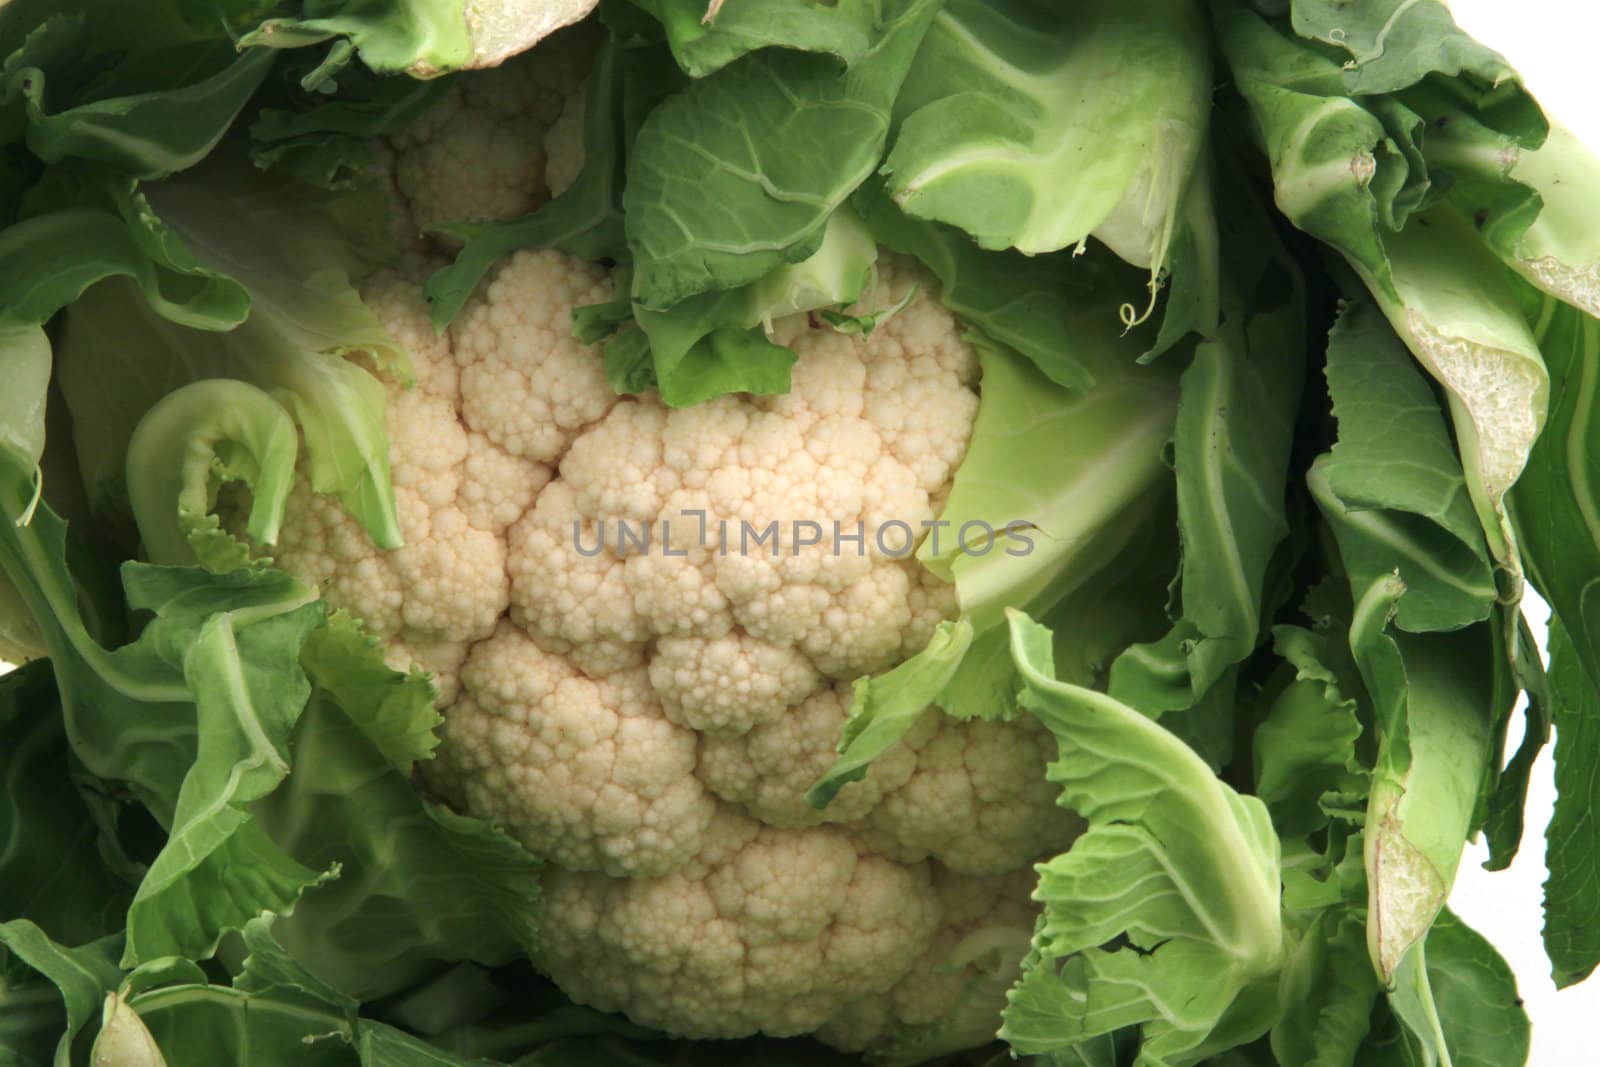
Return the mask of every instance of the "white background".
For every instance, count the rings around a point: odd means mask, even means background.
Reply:
[[[1526,833],[1521,851],[1509,870],[1490,873],[1480,868],[1488,853],[1482,842],[1469,846],[1450,902],[1455,912],[1495,944],[1512,966],[1534,1028],[1530,1067],[1562,1067],[1600,1061],[1600,1049],[1592,1036],[1600,1022],[1600,977],[1558,993],[1552,982],[1540,939],[1542,884],[1545,877],[1543,832],[1555,797],[1549,747],[1534,767],[1529,795]],[[1458,22],[1471,34],[1504,54],[1551,115],[1572,129],[1600,154],[1600,98],[1595,43],[1600,40],[1600,4],[1575,0],[1449,0]],[[1547,608],[1532,596],[1528,616],[1542,637]],[[1507,751],[1514,751],[1521,733],[1520,714],[1513,725]],[[1600,204],[1596,205],[1596,224],[1600,226]]]
[[[1558,993],[1551,981],[1540,938],[1542,886],[1545,877],[1543,832],[1554,798],[1550,749],[1546,748],[1532,773],[1524,845],[1509,870],[1490,873],[1480,868],[1488,853],[1481,842],[1468,848],[1450,904],[1465,921],[1485,935],[1511,964],[1534,1029],[1530,1067],[1561,1067],[1600,1062],[1600,1045],[1593,1036],[1600,1025],[1600,977]],[[1600,154],[1600,94],[1596,90],[1595,40],[1600,40],[1600,5],[1584,0],[1451,0],[1450,5],[1460,26],[1507,57],[1551,116],[1572,129]],[[1532,597],[1527,614],[1542,638],[1547,609]],[[1519,715],[1508,743],[1513,751],[1522,731]],[[1596,224],[1600,226],[1600,204],[1596,204]]]

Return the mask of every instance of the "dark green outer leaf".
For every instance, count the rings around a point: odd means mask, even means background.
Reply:
[[[1573,307],[1545,297],[1535,329],[1552,378],[1551,404],[1545,430],[1534,446],[1527,469],[1512,492],[1512,502],[1530,577],[1552,607],[1550,701],[1557,737],[1557,803],[1548,831],[1545,941],[1557,983],[1564,985],[1580,980],[1600,965],[1600,926],[1594,906],[1600,881],[1600,843],[1594,830],[1600,799],[1595,773],[1600,764],[1600,732],[1595,726],[1600,709],[1594,694],[1600,690],[1600,417],[1600,323]]]
[[[1527,1062],[1529,1053],[1529,1023],[1510,968],[1489,942],[1447,910],[1435,922],[1426,942],[1429,983],[1454,1067],[1519,1067]]]
[[[0,924],[0,976],[13,969],[6,962],[7,953],[40,973],[57,987],[65,1007],[66,1025],[57,1042],[54,1057],[54,1067],[70,1067],[73,1041],[96,1018],[105,993],[116,986],[121,976],[113,959],[119,947],[117,937],[72,949],[54,942],[34,924],[23,918]]]
[[[79,794],[50,663],[40,660],[0,677],[0,917],[31,920],[56,941],[77,946],[120,930],[133,887],[106,865],[99,841],[102,829]]]
[[[1508,868],[1516,855],[1522,839],[1529,781],[1533,766],[1540,752],[1550,739],[1553,707],[1550,685],[1533,633],[1525,617],[1519,620],[1519,637],[1516,653],[1515,680],[1525,694],[1524,735],[1518,749],[1499,772],[1485,800],[1483,832],[1491,854],[1483,866],[1490,871]],[[1502,751],[1509,715],[1497,737],[1493,750]]]
[[[284,856],[229,800],[235,799],[227,752],[253,729],[250,701],[288,698],[271,713],[275,718],[293,714],[298,642],[312,612],[322,610],[296,582],[275,572],[251,570],[222,575],[128,563],[124,574],[132,606],[158,612],[137,643],[108,652],[91,637],[80,613],[77,587],[65,563],[65,525],[43,504],[34,510],[30,524],[16,525],[32,497],[30,466],[18,452],[0,446],[0,568],[4,568],[39,624],[55,670],[74,751],[96,777],[123,782],[160,822],[181,832],[157,861],[163,877],[146,880],[130,913],[129,962],[142,955],[208,955],[220,934],[265,909],[285,909],[318,876]],[[204,750],[213,754],[189,781],[197,753],[195,683],[209,687],[201,717],[215,733]],[[214,669],[220,669],[231,684],[213,689]],[[191,648],[204,633],[209,643],[189,661]],[[247,632],[265,624],[259,641]]]
[[[162,63],[195,62],[194,47],[230,60],[221,69],[186,86],[96,100],[51,113],[44,106],[48,75],[38,69],[21,73],[29,112],[28,147],[49,164],[73,157],[97,161],[136,179],[157,179],[188,168],[209,154],[267,75],[275,58],[269,51],[236,55],[225,41],[216,46],[192,46],[189,54],[160,55]]]
[[[1450,76],[1468,74],[1490,87],[1511,79],[1510,91],[1521,90],[1515,83],[1515,75],[1502,57],[1459,30],[1445,3],[1434,0],[1292,0],[1292,18],[1295,32],[1347,50],[1352,59],[1345,69],[1345,81],[1352,93],[1369,94],[1389,92],[1412,85],[1434,71]]]
[[[289,772],[288,737],[312,689],[297,662],[310,631],[322,623],[326,609],[313,593],[281,573],[264,572],[258,589],[228,589],[229,603],[214,603],[213,577],[200,569],[157,569],[128,563],[123,570],[132,608],[154,610],[159,617],[145,632],[140,643],[160,642],[181,653],[182,677],[194,696],[196,747],[175,802],[168,841],[153,862],[128,912],[128,965],[171,954],[203,959],[213,953],[219,936],[264,910],[285,911],[318,876],[281,855],[252,822],[244,807],[276,788]],[[194,601],[202,603],[201,613],[188,614]]]
[[[1563,624],[1553,618],[1550,628],[1550,683],[1556,739],[1555,771],[1558,800],[1546,832],[1546,864],[1549,875],[1544,887],[1545,922],[1543,936],[1555,983],[1562,988],[1587,978],[1600,962],[1600,757],[1600,696]]]
[[[122,216],[106,211],[87,208],[41,215],[0,230],[0,328],[42,324],[96,282],[111,276],[132,278],[152,307],[166,319],[200,329],[229,330],[244,320],[249,309],[249,295],[234,281],[207,271],[174,244],[168,244],[143,226],[160,224],[142,212]]]
[[[1346,307],[1330,335],[1326,371],[1340,436],[1330,455],[1318,460],[1309,482],[1322,508],[1339,514],[1341,558],[1356,588],[1366,588],[1382,573],[1398,571],[1407,588],[1398,605],[1397,625],[1412,632],[1455,629],[1487,617],[1497,596],[1487,550],[1445,419],[1431,388],[1397,335],[1371,301],[1362,298]]]
[[[1214,336],[1201,340],[1181,378],[1178,417],[1173,440],[1183,558],[1179,579],[1181,614],[1162,641],[1131,647],[1113,666],[1110,690],[1115,697],[1152,715],[1192,707],[1258,644],[1268,564],[1289,530],[1285,506],[1288,466],[1304,368],[1303,282],[1272,233],[1266,216],[1252,200],[1223,198],[1218,202],[1220,246],[1229,251],[1223,261],[1223,324]]]

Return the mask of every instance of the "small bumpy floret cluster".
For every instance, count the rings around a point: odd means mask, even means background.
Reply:
[[[977,408],[977,359],[928,276],[892,256],[881,260],[873,307],[920,294],[864,340],[796,316],[776,328],[797,355],[791,393],[777,397],[732,396],[673,410],[651,395],[619,398],[605,382],[600,352],[571,336],[571,309],[612,296],[607,271],[551,250],[510,256],[444,337],[431,331],[416,273],[377,278],[365,295],[414,364],[415,385],[391,383],[387,425],[404,547],[383,553],[335,503],[300,486],[274,557],[384,639],[392,663],[432,671],[447,725],[427,782],[457,806],[493,821],[548,861],[541,964],[573,998],[685,1036],[816,1033],[851,1049],[955,1014],[978,966],[945,968],[967,943],[1024,943],[1033,923],[1029,863],[1063,848],[1075,830],[1043,774],[1055,742],[1028,723],[963,722],[934,710],[821,812],[803,794],[831,763],[855,678],[895,665],[956,610],[952,589],[896,551],[902,539],[880,527],[934,518],[964,454]],[[521,212],[533,203],[489,190],[483,213]],[[777,522],[777,540],[739,550],[740,533]],[[827,534],[819,545],[796,544],[796,521],[816,522]],[[445,212],[438,197],[413,202],[414,219]],[[649,551],[619,536],[622,525],[653,534]],[[834,524],[862,541],[833,540]]]

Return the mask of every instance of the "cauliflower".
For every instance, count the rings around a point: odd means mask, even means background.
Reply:
[[[582,165],[582,93],[598,38],[593,23],[586,23],[556,32],[542,46],[469,78],[452,81],[442,100],[412,124],[375,146],[392,193],[391,204],[404,238],[445,223],[490,221],[528,214],[571,185]],[[445,247],[459,247],[454,239],[438,234],[433,239]],[[472,180],[462,181],[462,169],[471,162]]]
[[[571,310],[612,297],[606,270],[547,249],[505,259],[448,333],[431,332],[415,275],[393,274],[370,282],[365,297],[410,356],[416,384],[390,381],[387,429],[405,547],[384,553],[331,501],[297,487],[274,557],[383,639],[390,663],[431,671],[445,721],[439,756],[425,767],[426,783],[460,809],[492,821],[548,861],[541,964],[573,998],[685,1036],[818,1033],[842,1047],[859,1048],[955,1011],[976,967],[940,970],[962,939],[979,927],[1025,942],[1033,922],[1028,865],[1065,847],[1077,829],[1043,774],[1055,742],[1037,725],[958,720],[930,707],[910,734],[819,812],[803,796],[832,761],[855,678],[892,666],[919,648],[956,609],[953,590],[903,551],[891,523],[920,524],[936,515],[964,453],[977,409],[977,360],[929,276],[908,260],[883,255],[872,302],[911,302],[864,339],[792,315],[773,327],[796,355],[791,392],[774,398],[737,395],[675,410],[651,395],[619,398],[606,382],[600,352],[573,339]],[[508,197],[450,206],[428,194],[413,202],[413,218],[520,211]],[[999,999],[978,1014],[992,1033]],[[427,170],[401,155],[399,175]]]
[[[534,210],[581,170],[582,83],[594,42],[578,29],[497,70],[455,83],[439,105],[379,148],[410,249],[400,268],[367,280],[362,297],[409,358],[411,381],[370,362],[388,390],[385,423],[403,547],[383,551],[339,503],[297,480],[272,557],[364,623],[393,667],[429,671],[445,721],[438,756],[423,766],[426,786],[461,810],[493,822],[547,862],[539,963],[572,998],[687,1037],[816,1033],[842,1048],[862,1048],[961,1012],[973,990],[986,990],[970,1038],[992,1034],[1001,1002],[976,958],[946,969],[969,937],[1025,944],[1034,920],[1029,864],[1064,849],[1078,828],[1043,773],[1056,742],[1036,723],[967,721],[933,708],[822,811],[806,803],[806,791],[832,765],[855,681],[916,653],[956,610],[954,588],[915,561],[905,537],[939,514],[966,451],[978,407],[978,358],[927,272],[908,259],[882,253],[862,309],[908,303],[864,337],[837,331],[802,313],[776,319],[769,333],[796,354],[790,392],[776,396],[731,395],[677,409],[652,394],[620,397],[608,383],[600,350],[573,337],[572,310],[614,298],[609,270],[553,250],[519,252],[502,261],[445,333],[433,331],[420,284],[450,242],[416,234],[439,222],[506,219]],[[460,181],[461,159],[474,160],[476,180]]]

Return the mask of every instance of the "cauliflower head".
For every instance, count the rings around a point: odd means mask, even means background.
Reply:
[[[575,999],[687,1037],[816,1034],[843,1048],[860,1048],[961,1013],[974,990],[988,990],[972,1040],[994,1033],[1003,986],[973,981],[992,962],[963,944],[1025,944],[1033,923],[1030,864],[1063,849],[1077,830],[1043,773],[1056,742],[1033,722],[966,721],[935,709],[822,811],[807,805],[804,793],[830,765],[851,704],[851,681],[902,662],[957,612],[953,588],[921,567],[910,551],[948,494],[978,410],[978,359],[926,273],[906,259],[881,255],[871,305],[909,304],[862,338],[800,315],[777,321],[772,334],[797,356],[788,395],[728,397],[675,409],[651,395],[619,397],[607,383],[600,351],[573,338],[571,311],[613,297],[607,270],[553,250],[520,252],[503,261],[446,333],[433,333],[420,287],[428,251],[420,247],[411,268],[370,280],[364,297],[410,357],[415,383],[388,382],[387,430],[404,547],[381,551],[335,502],[298,485],[273,557],[379,636],[393,665],[431,671],[445,721],[439,754],[424,770],[427,785],[458,808],[492,821],[546,861],[542,967]],[[569,162],[495,156],[481,199],[444,205],[421,179],[443,141],[406,133],[394,169],[413,221],[466,212],[492,218],[528,208],[496,188],[538,189],[528,174]],[[556,122],[560,110],[539,77],[510,72],[520,89],[481,107]],[[444,136],[478,136],[459,114]]]

